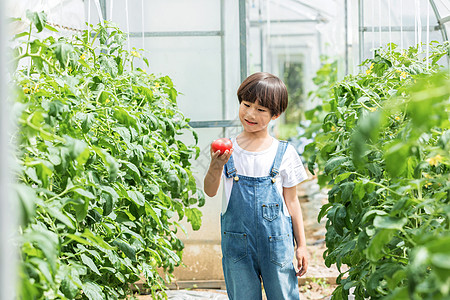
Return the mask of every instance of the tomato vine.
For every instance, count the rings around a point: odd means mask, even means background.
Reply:
[[[132,65],[134,60],[141,59],[149,66],[148,60],[138,51],[125,51],[126,35],[113,25],[96,26],[78,36],[55,38],[51,36],[44,39],[33,38],[34,31],[53,30],[46,22],[45,13],[28,12],[30,30],[14,37],[14,70],[12,79],[17,97],[13,110],[19,121],[19,130],[14,140],[17,145],[17,191],[22,207],[22,217],[19,240],[21,285],[18,294],[21,299],[120,299],[131,293],[130,288],[143,274],[154,297],[164,297],[163,291],[173,269],[181,263],[183,244],[176,234],[179,229],[185,230],[179,221],[186,217],[194,229],[200,228],[202,213],[194,205],[203,206],[204,194],[197,187],[191,169],[190,159],[198,157],[199,150],[196,144],[188,146],[176,137],[191,132],[197,142],[197,136],[175,102],[178,94],[169,76],[158,77]]]
[[[328,195],[329,203],[323,206],[318,216],[319,221],[326,216],[326,250],[324,254],[326,266],[336,264],[341,273],[332,299],[347,299],[351,288],[357,299],[443,299],[450,294],[450,157],[450,79],[447,72],[443,72],[437,61],[448,53],[449,45],[433,43],[428,66],[417,46],[403,51],[397,51],[394,44],[376,51],[374,58],[363,62],[364,71],[356,75],[349,75],[339,82],[320,81],[323,103],[319,108],[306,114],[313,122],[307,137],[314,136],[314,142],[307,146],[305,154],[308,158],[308,167],[313,172],[318,169],[319,183],[330,188]],[[323,93],[323,87],[332,86],[328,93]]]

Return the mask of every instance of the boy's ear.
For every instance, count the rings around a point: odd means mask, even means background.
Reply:
[[[279,113],[278,115],[271,116],[273,117],[270,119],[275,120],[281,115]]]

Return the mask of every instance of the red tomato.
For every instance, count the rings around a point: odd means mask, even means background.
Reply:
[[[227,138],[220,138],[214,141],[213,141],[211,145],[213,152],[220,151],[220,154],[222,154],[227,150],[231,150],[233,146],[231,140]]]

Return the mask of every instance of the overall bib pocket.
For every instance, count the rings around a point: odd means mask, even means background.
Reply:
[[[269,238],[270,254],[270,258],[271,262],[281,267],[284,267],[288,263],[293,261],[294,250],[293,241],[291,234],[285,234],[287,235],[274,236],[270,236]]]
[[[280,210],[280,205],[277,203],[271,203],[267,204],[263,204],[262,206],[262,210],[263,218],[269,221],[273,221],[274,220],[279,216]]]
[[[233,262],[237,262],[247,256],[247,234],[243,233],[237,233],[225,231],[222,234],[222,251],[224,256],[228,259],[232,260]]]

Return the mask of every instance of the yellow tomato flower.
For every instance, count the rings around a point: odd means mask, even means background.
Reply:
[[[138,58],[140,58],[140,54],[139,53],[135,51],[131,51],[132,56],[134,56]]]
[[[374,67],[374,63],[372,63],[369,68],[371,71]]]
[[[335,132],[336,131],[336,127],[334,126],[332,126],[331,129],[331,131]]]
[[[440,162],[442,162],[443,157],[441,155],[437,154],[436,156],[429,158],[426,160],[429,164],[433,166],[437,166]]]
[[[80,56],[80,59],[85,60],[86,57],[84,53]]]
[[[155,83],[155,87],[158,88],[160,87],[160,84],[159,83]]]
[[[395,120],[399,121],[401,119],[398,115],[397,117],[396,115]]]
[[[371,112],[375,112],[377,109],[377,107],[369,107],[369,109]]]
[[[24,91],[25,94],[29,94],[31,90],[29,88],[25,88]]]
[[[106,104],[110,102],[110,99],[108,97],[105,101]]]
[[[406,78],[409,74],[408,73],[403,71],[402,73],[401,71],[400,78],[402,79],[406,79]]]
[[[369,75],[372,73],[371,69],[367,69],[369,70],[366,70],[366,74]]]

